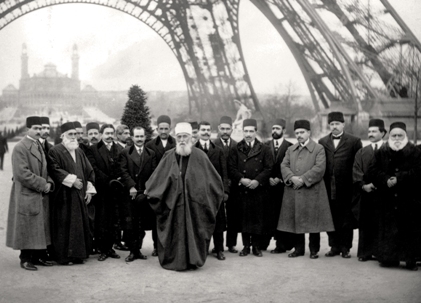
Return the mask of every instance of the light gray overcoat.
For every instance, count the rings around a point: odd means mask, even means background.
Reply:
[[[21,141],[17,143],[12,153],[13,181],[9,205],[6,241],[6,246],[16,249],[46,249],[47,245],[51,244],[49,221],[49,201],[48,194],[43,194],[44,189],[47,182],[52,184],[51,191],[55,188],[52,178],[48,177],[46,159],[44,153],[40,153],[36,144],[26,136]]]
[[[323,179],[326,166],[326,160],[324,148],[310,139],[307,145],[302,147],[297,143],[289,147],[281,165],[281,172],[286,186],[284,192],[281,211],[277,229],[283,231],[300,234],[303,233],[316,233],[326,231],[334,231],[334,227],[331,214],[327,193]],[[305,184],[299,190],[294,190],[290,179],[294,176],[301,176]]]

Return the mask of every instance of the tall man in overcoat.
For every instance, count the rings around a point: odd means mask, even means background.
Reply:
[[[305,233],[310,233],[310,259],[317,259],[320,248],[320,232],[329,231],[334,231],[333,221],[330,210],[328,198],[323,178],[326,166],[326,161],[324,148],[319,144],[315,143],[311,138],[310,122],[306,120],[297,120],[294,124],[294,131],[298,142],[290,147],[288,149],[281,165],[282,176],[286,186],[283,197],[281,213],[279,219],[278,229],[284,231],[290,232],[295,234],[295,243],[294,244],[295,250],[287,256],[293,258],[304,255],[305,251]]]
[[[87,156],[95,172],[95,186],[98,194],[94,197],[95,209],[95,239],[101,254],[97,261],[103,261],[109,257],[114,258],[121,258],[114,250],[113,246],[115,235],[114,227],[115,215],[115,205],[117,202],[113,188],[110,185],[110,181],[118,178],[119,169],[118,160],[118,154],[124,149],[113,141],[115,130],[113,124],[103,124],[100,129],[101,141],[88,149]]]
[[[239,253],[235,248],[237,243],[239,220],[239,208],[237,199],[232,198],[236,196],[235,188],[232,185],[231,179],[227,176],[227,187],[225,187],[225,193],[229,189],[228,198],[227,202],[225,200],[226,210],[227,229],[226,236],[226,246],[228,247],[228,251],[232,253]],[[232,121],[231,117],[223,116],[220,120],[218,127],[218,138],[214,140],[214,144],[219,147],[223,150],[226,163],[228,169],[228,164],[230,151],[236,147],[237,143],[231,136],[233,130],[232,127]]]
[[[156,227],[155,216],[144,194],[146,182],[152,174],[155,169],[157,164],[155,154],[151,149],[145,147],[144,144],[146,137],[144,128],[140,127],[135,127],[130,131],[134,145],[126,148],[119,154],[119,160],[121,181],[124,186],[126,194],[122,199],[124,208],[123,213],[125,217],[122,225],[130,252],[129,256],[125,260],[130,263],[136,259],[147,259],[147,256],[143,255],[140,250],[142,247],[143,239],[145,235],[145,230],[150,230]]]
[[[40,117],[33,116],[27,118],[26,122],[27,130],[27,134],[18,142],[13,150],[12,155],[13,182],[9,205],[8,220],[6,239],[6,246],[10,247],[16,250],[20,250],[20,264],[23,269],[35,271],[38,268],[33,263],[51,267],[52,263],[46,260],[46,253],[47,246],[51,244],[49,217],[49,192],[54,189],[54,183],[48,175],[46,157],[38,140],[41,134],[42,124]]]
[[[228,167],[229,175],[238,193],[237,198],[240,204],[241,220],[241,229],[244,248],[240,253],[240,256],[247,256],[250,252],[250,247],[253,246],[253,253],[255,256],[262,257],[262,253],[259,247],[260,245],[261,237],[265,232],[265,218],[268,196],[267,189],[271,172],[273,165],[273,159],[268,146],[256,139],[257,123],[255,119],[245,119],[243,122],[243,131],[244,139],[238,143],[236,148],[231,151]]]
[[[407,270],[417,270],[416,260],[421,254],[420,240],[421,234],[421,222],[419,216],[421,212],[421,198],[419,192],[421,173],[421,151],[407,140],[406,125],[402,122],[395,122],[390,125],[389,140],[374,155],[374,159],[369,166],[368,173],[370,179],[378,191],[377,216],[377,224],[378,228],[374,250],[374,254],[382,267],[398,266],[400,261],[405,261]]]
[[[279,254],[291,249],[294,245],[292,235],[286,232],[277,230],[278,223],[280,214],[284,189],[284,184],[281,172],[281,165],[288,147],[292,145],[289,141],[285,140],[283,136],[284,135],[286,123],[284,119],[276,119],[272,124],[272,139],[265,143],[270,149],[274,164],[272,168],[271,176],[269,179],[269,186],[268,190],[269,194],[268,207],[264,208],[267,210],[267,216],[268,230],[267,234],[262,237],[261,246],[261,250],[266,250],[270,243],[272,236],[276,239],[276,248],[270,252],[273,254]]]
[[[353,180],[354,184],[353,203],[354,214],[358,221],[359,232],[357,257],[359,261],[365,261],[373,259],[373,251],[376,231],[377,229],[375,216],[375,212],[377,200],[377,189],[369,179],[367,175],[369,166],[376,152],[380,149],[383,144],[382,138],[386,135],[386,131],[383,120],[379,119],[371,119],[369,122],[368,133],[368,137],[370,144],[359,150],[356,154],[353,167]]]
[[[349,252],[352,247],[353,233],[353,229],[358,226],[352,212],[352,201],[353,183],[352,179],[353,173],[353,165],[356,153],[362,146],[361,140],[353,135],[344,132],[345,122],[343,113],[339,112],[332,112],[328,114],[328,121],[331,133],[319,140],[319,143],[324,147],[326,154],[326,170],[324,179],[329,198],[331,210],[335,228],[334,232],[328,232],[330,250],[325,256],[332,257],[341,254],[343,258],[350,258],[351,256]]]
[[[196,142],[195,147],[206,153],[210,161],[220,176],[224,184],[224,197],[223,202],[227,202],[229,195],[229,191],[227,169],[227,163],[222,149],[214,144],[210,139],[211,133],[211,126],[209,122],[203,121],[198,125],[199,130],[198,134],[200,139]],[[226,229],[226,223],[225,206],[222,202],[217,214],[215,228],[213,235],[214,247],[211,253],[215,253],[218,260],[225,260],[223,244],[224,242],[223,233]]]

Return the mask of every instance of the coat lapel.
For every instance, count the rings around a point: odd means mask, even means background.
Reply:
[[[109,157],[109,152],[107,148],[103,142],[102,140],[101,142],[97,144],[97,146],[99,153],[103,159],[107,167],[108,167],[109,163],[108,159]]]
[[[40,153],[36,144],[36,142],[34,142],[31,140],[27,138],[24,138],[27,140],[28,144],[28,146],[32,155],[36,158],[42,163],[42,155]]]
[[[137,151],[136,147],[133,146],[131,151],[130,152],[130,156],[132,160],[136,166],[136,167],[140,168],[141,162],[141,158]],[[143,148],[145,148],[144,146]]]
[[[348,138],[345,133],[344,133],[341,139],[340,140],[339,144],[337,146],[335,151],[339,150],[346,142],[348,139]],[[331,140],[332,142],[332,139]]]

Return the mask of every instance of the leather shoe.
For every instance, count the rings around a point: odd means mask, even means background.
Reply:
[[[358,261],[363,262],[365,262],[368,261],[373,259],[370,257],[360,257],[359,256]]]
[[[129,251],[129,248],[125,245],[123,243],[119,242],[120,243],[115,243],[113,247],[115,249],[123,251]]]
[[[350,251],[343,251],[342,254],[342,258],[351,258],[351,256],[349,252]]]
[[[327,257],[333,257],[338,255],[341,253],[331,250],[324,255]]]
[[[223,261],[221,260],[225,260],[225,257],[222,251],[220,251],[216,253],[216,257],[217,259]]]
[[[53,266],[54,264],[50,261],[39,258],[39,259],[34,260],[33,263],[33,264],[45,266]]]
[[[400,263],[399,261],[385,261],[383,262],[379,262],[379,266],[382,267],[388,268],[391,267],[398,267]]]
[[[148,257],[144,255],[140,252],[138,253],[130,253],[128,257],[125,258],[125,261],[128,262],[132,262],[137,259],[146,260],[147,258]]]
[[[157,249],[154,249],[152,253],[153,258],[154,257],[157,257],[158,255]]]
[[[30,262],[21,262],[20,264],[21,268],[32,271],[37,271],[37,267],[33,266],[35,265]]]
[[[285,251],[287,250],[283,249],[276,247],[275,249],[270,251],[271,254],[279,254],[287,252]]]
[[[318,252],[310,252],[310,259],[317,259],[319,257],[317,253]]]
[[[405,266],[404,267],[404,268],[409,270],[416,271],[418,270],[418,267],[415,261],[407,261]]]
[[[110,250],[108,253],[108,257],[116,259],[119,259],[120,257],[114,250]]]
[[[108,257],[108,255],[103,253],[102,252],[98,258],[98,261],[103,261],[107,259]]]
[[[230,246],[229,248],[228,246],[228,251],[231,253],[238,253],[238,252],[235,248],[234,246]]]
[[[262,256],[262,251],[258,248],[257,247],[253,247],[252,252],[253,250],[253,255],[257,256],[258,257],[262,257],[263,255]]]
[[[211,253],[216,254],[217,252],[215,248],[213,248],[211,252]]]
[[[250,247],[244,247],[243,249],[239,254],[239,256],[248,256],[246,255],[250,254]]]
[[[293,253],[288,254],[289,259],[290,258],[293,258],[297,257],[302,256],[305,254],[303,253],[298,253],[295,251],[291,252]]]

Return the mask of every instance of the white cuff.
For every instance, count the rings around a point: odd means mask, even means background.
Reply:
[[[89,180],[87,184],[87,189],[86,193],[94,195],[97,193],[95,188],[91,182]]]
[[[66,176],[66,177],[62,182],[62,184],[66,186],[71,188],[73,185],[77,178],[77,176],[73,174],[70,174]]]

